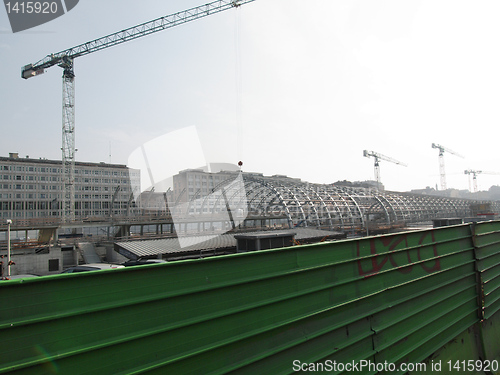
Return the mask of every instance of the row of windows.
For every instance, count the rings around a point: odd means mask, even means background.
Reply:
[[[32,172],[53,173],[61,173],[61,168],[44,167],[24,166],[2,165],[4,166],[0,166],[0,170],[5,171],[13,171],[28,172]]]
[[[82,178],[75,178],[75,182],[78,183],[80,182],[87,183],[107,184],[111,183],[116,184],[128,184],[130,180],[124,179],[100,179],[96,178],[92,179],[88,178],[80,179]]]
[[[41,185],[33,184],[17,184],[13,185],[7,184],[0,184],[0,189],[7,190],[54,190],[58,191],[62,190],[62,185],[51,185],[39,184]],[[76,191],[113,191],[117,188],[111,187],[106,186],[102,187],[96,186],[92,186],[86,185],[88,186],[76,186]],[[131,188],[128,186],[120,186],[120,190],[123,192],[131,191]]]
[[[58,201],[20,201],[8,202],[2,201],[4,202],[0,202],[0,211],[23,210],[57,210],[62,209],[62,202]],[[106,209],[111,206],[111,202],[107,201],[96,201],[87,202],[75,201],[75,209]],[[128,202],[120,201],[122,202],[114,202],[113,208],[128,208]]]
[[[0,193],[0,199],[43,199],[62,200],[62,194],[35,193]],[[110,194],[75,194],[75,200],[82,199],[105,200],[110,200],[113,196]],[[129,201],[129,194],[118,194],[115,200]]]
[[[16,166],[12,165],[4,165],[0,166],[0,170],[5,171],[31,172],[47,173],[51,173],[62,174],[62,168],[54,167]],[[110,176],[115,176],[128,177],[129,175],[128,170],[123,171],[119,171],[96,169],[75,169],[75,174],[93,175]],[[133,176],[137,177],[138,173],[134,171]]]
[[[188,186],[194,186],[199,187],[204,186],[204,187],[208,186],[212,187],[217,186],[218,183],[216,182],[211,181],[207,182],[190,182],[192,181],[188,182]]]
[[[56,217],[60,217],[61,213],[57,211],[43,210],[45,211],[17,211],[13,212],[7,211],[0,211],[0,216],[6,219],[10,219],[14,218],[18,219],[23,218],[39,218]],[[109,215],[109,210],[104,210],[91,210],[75,211],[75,215],[78,217],[104,217]],[[113,210],[113,215],[118,216],[125,216],[128,212],[125,210]]]
[[[0,189],[7,190],[61,190],[61,187],[58,185],[51,185],[53,186],[46,185],[20,184],[11,185],[7,184],[0,184]]]
[[[221,209],[211,210],[207,208],[205,208],[202,210],[201,208],[193,209],[195,208],[190,208],[188,212],[192,214],[197,213],[212,213],[210,214],[225,212],[224,209]]]
[[[224,180],[228,178],[227,176],[215,176],[209,175],[203,174],[205,175],[197,175],[199,174],[194,175],[190,174],[189,176],[188,174],[188,181],[206,181],[208,180],[213,181],[217,181],[219,182]]]
[[[0,176],[1,179],[5,180],[26,181],[60,181],[60,177],[56,176],[34,176],[14,175],[9,175],[3,174],[5,175]]]
[[[9,175],[3,174],[5,175],[0,175],[0,179],[6,180],[23,181],[62,181],[62,178],[59,176],[35,176],[31,175],[27,176],[21,175]],[[127,179],[93,178],[75,178],[75,183],[86,183],[107,184],[111,183],[116,184],[126,184],[130,181]]]

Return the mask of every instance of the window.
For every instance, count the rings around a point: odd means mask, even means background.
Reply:
[[[54,272],[59,271],[59,259],[49,259],[48,264],[49,272]]]

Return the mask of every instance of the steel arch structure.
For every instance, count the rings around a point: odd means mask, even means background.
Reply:
[[[471,204],[484,203],[484,201],[385,191],[380,191],[374,188],[367,188],[308,183],[300,180],[282,176],[265,176],[258,174],[243,173],[243,191],[228,197],[229,201],[245,199],[248,214],[254,217],[286,217],[290,227],[313,227],[333,230],[350,231],[362,230],[368,227],[399,226],[411,223],[423,222],[442,217],[457,217],[464,218],[473,216]],[[203,197],[196,193],[197,205],[188,204],[192,212],[204,207],[214,206],[213,202],[209,202],[211,195]],[[500,212],[500,202],[491,201],[491,208],[496,212]],[[228,178],[212,190],[221,189],[234,179]],[[231,201],[230,205],[239,207],[242,203]],[[222,207],[220,203],[215,205]]]

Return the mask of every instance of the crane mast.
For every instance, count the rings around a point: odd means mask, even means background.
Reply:
[[[483,172],[478,170],[473,170],[469,169],[464,171],[464,174],[468,174],[469,176],[469,191],[471,191],[470,176],[472,173],[473,177],[473,184],[474,192],[476,192],[478,191],[477,182],[477,174],[479,174]]]
[[[499,175],[500,173],[496,172],[488,172],[480,170],[473,170],[469,169],[464,171],[464,174],[468,174],[469,176],[469,191],[471,191],[470,180],[470,175],[474,176],[473,177],[473,186],[474,192],[478,192],[477,177],[478,174],[482,174]]]
[[[63,200],[62,205],[64,222],[70,222],[75,220],[75,155],[76,151],[75,144],[75,93],[73,65],[72,59],[68,57],[64,59],[60,66],[64,69],[63,72],[62,123],[62,172],[63,194]]]
[[[46,69],[56,65],[63,68],[62,127],[62,173],[63,189],[62,216],[63,222],[70,222],[75,220],[75,136],[75,85],[74,58],[79,57],[160,31],[229,9],[237,7],[256,0],[218,0],[207,4],[169,15],[116,32],[108,35],[47,56],[35,63],[26,65],[21,69],[21,77],[27,79],[42,74]]]
[[[375,179],[379,188],[381,185],[380,170],[379,161],[382,160],[388,161],[396,164],[401,165],[406,167],[407,165],[395,159],[381,154],[373,151],[364,150],[363,152],[363,156],[366,157],[373,157],[374,159],[374,169]]]
[[[463,156],[457,153],[438,144],[432,143],[432,148],[436,148],[439,149],[439,160],[440,180],[441,190],[446,190],[447,186],[446,185],[446,177],[445,170],[444,157],[444,153],[445,151],[451,154],[455,155],[459,157],[464,158]]]

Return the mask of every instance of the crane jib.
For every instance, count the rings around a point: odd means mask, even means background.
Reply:
[[[76,58],[88,54],[160,31],[194,20],[229,9],[239,7],[244,4],[255,1],[256,0],[219,0],[180,12],[179,12],[152,20],[88,42],[78,45],[66,50],[53,54],[48,55],[41,60],[33,64],[29,64],[23,67],[21,76],[25,79],[41,74],[44,69],[60,64],[64,57]]]

